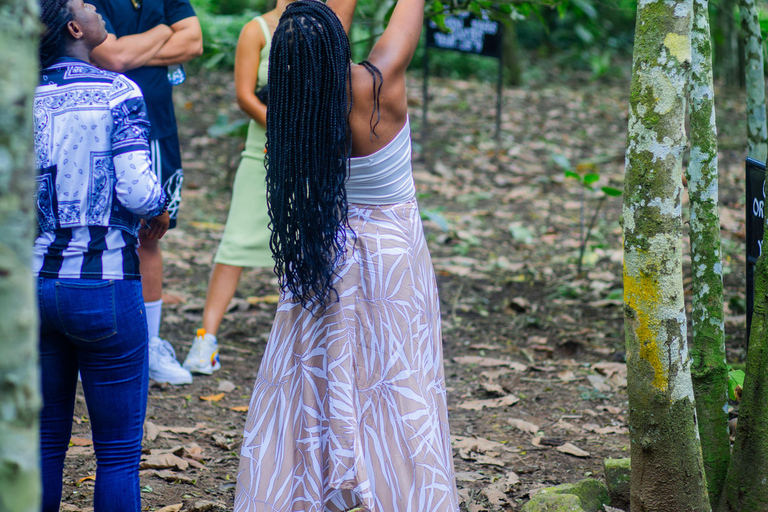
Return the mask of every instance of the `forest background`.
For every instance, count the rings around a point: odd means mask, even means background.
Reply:
[[[591,79],[627,77],[629,62],[632,54],[637,6],[637,0],[535,0],[531,2],[503,2],[512,12],[491,14],[505,23],[505,82],[509,85],[520,85],[543,76],[545,67],[588,71]],[[275,0],[192,0],[201,22],[205,43],[205,54],[189,65],[206,69],[232,69],[234,64],[234,50],[242,26],[256,15],[271,9]],[[709,3],[714,49],[715,78],[725,85],[744,85],[744,51],[739,36],[739,10],[737,0],[718,0]],[[391,0],[359,0],[351,38],[353,46],[353,58],[358,61],[364,58],[381,32],[395,2]],[[457,79],[471,78],[483,81],[495,81],[497,70],[495,63],[487,58],[451,52],[437,52],[430,60],[430,74]],[[460,10],[465,6],[478,3],[465,0],[427,1],[429,13],[439,13],[446,9]],[[768,33],[768,4],[758,1],[757,5],[763,37]],[[410,66],[412,70],[422,70],[423,43]]]
[[[423,44],[415,56],[408,82],[414,145],[414,170],[424,222],[439,281],[453,445],[462,510],[515,510],[543,487],[602,474],[602,458],[628,456],[626,375],[622,310],[620,199],[603,197],[584,177],[591,174],[602,185],[622,189],[631,60],[637,6],[635,1],[543,0],[522,3],[500,16],[507,23],[504,104],[500,147],[492,141],[497,65],[493,59],[430,49],[432,161],[426,161],[427,149],[420,145]],[[145,507],[151,510],[225,510],[232,497],[238,445],[250,390],[274,311],[275,281],[267,270],[248,272],[222,328],[224,370],[211,378],[199,378],[187,389],[156,385],[151,389],[142,485]],[[245,118],[234,103],[231,71],[238,34],[246,21],[272,7],[267,0],[194,0],[205,36],[205,55],[187,65],[189,81],[175,91],[187,180],[183,219],[166,240],[168,297],[163,332],[184,355],[199,321],[210,265],[226,216],[230,186],[243,141]],[[744,70],[737,1],[710,2],[717,94],[728,360],[737,367],[744,362],[743,160],[746,153]],[[66,472],[63,510],[89,510],[95,464],[84,403],[80,395]],[[385,21],[393,1],[360,0],[356,26],[352,35],[355,61],[363,60]],[[768,4],[757,2],[763,38],[768,30]],[[429,2],[430,12],[439,12],[460,2]],[[691,291],[690,267],[685,267],[685,288]],[[583,230],[594,219],[588,244]]]

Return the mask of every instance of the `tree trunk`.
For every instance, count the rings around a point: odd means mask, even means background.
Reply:
[[[768,408],[766,404],[768,393],[765,376],[768,371],[768,350],[766,350],[766,340],[768,321],[768,262],[764,251],[756,263],[755,303],[750,334],[745,381],[740,405],[736,436],[731,463],[723,493],[721,512],[765,512],[768,508]]]
[[[721,511],[726,512],[762,512],[768,509],[768,408],[766,404],[768,392],[765,376],[768,369],[768,351],[766,345],[768,333],[768,261],[764,251],[757,262],[755,270],[755,301],[748,348],[746,373],[732,458],[724,490]],[[749,155],[764,162],[768,151],[764,89],[762,41],[753,0],[741,0],[742,25],[744,30],[747,62],[747,98]]]
[[[764,251],[757,261],[755,272],[755,301],[749,340],[746,374],[739,413],[735,444],[724,491],[721,510],[725,512],[763,512],[768,509],[768,408],[765,403],[768,399],[768,383],[765,377],[768,370],[768,349],[767,345],[768,329],[768,261]],[[754,0],[741,0],[741,14],[745,43],[749,150],[749,156],[765,162],[768,151],[768,132],[766,128],[765,87],[763,73],[764,68],[761,35]],[[764,241],[768,238],[768,231],[764,231]]]
[[[0,0],[0,61],[0,189],[0,313],[4,320],[0,321],[0,346],[4,355],[0,360],[0,510],[7,512],[38,512],[40,505],[38,418],[39,406],[37,360],[37,317],[34,285],[30,270],[31,250],[34,232],[33,194],[34,185],[32,101],[35,84],[39,81],[37,51],[38,31],[37,3],[32,0]]]
[[[513,19],[503,24],[504,35],[503,40],[504,47],[503,52],[503,63],[505,71],[505,84],[511,86],[518,86],[522,84],[522,69],[520,57],[519,44],[517,32],[517,23]]]
[[[689,86],[691,143],[690,162],[687,171],[690,202],[690,232],[693,278],[692,317],[693,334],[692,365],[691,369],[702,450],[710,502],[713,508],[718,507],[730,460],[730,444],[727,412],[727,368],[725,358],[722,269],[718,203],[718,179],[714,92],[712,70],[708,0],[694,0],[694,18],[692,32],[692,71]]]
[[[710,512],[701,450],[697,430],[694,399],[686,341],[686,321],[682,280],[682,154],[686,146],[684,125],[686,89],[691,63],[692,0],[647,0],[638,4],[631,90],[623,217],[624,251],[624,299],[628,376],[630,439],[631,443],[631,508],[633,512]]]
[[[715,73],[718,79],[722,80],[727,87],[743,87],[744,77],[741,69],[743,62],[740,49],[738,24],[735,19],[737,0],[723,0],[718,3],[716,11],[714,39],[715,43],[714,58]]]
[[[768,132],[766,128],[765,86],[763,54],[763,45],[758,16],[754,0],[740,0],[740,10],[745,52],[746,68],[748,155],[760,161],[765,162],[768,155]]]

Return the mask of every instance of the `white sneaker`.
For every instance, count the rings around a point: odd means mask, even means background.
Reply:
[[[149,377],[159,383],[169,383],[174,385],[191,384],[193,379],[191,374],[188,370],[184,369],[176,359],[175,351],[170,343],[166,340],[154,336],[149,338]]]
[[[184,368],[192,372],[208,375],[221,368],[218,351],[217,338],[213,335],[206,333],[204,329],[198,329],[197,335],[187,356],[183,364]]]

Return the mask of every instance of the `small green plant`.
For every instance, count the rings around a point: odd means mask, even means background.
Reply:
[[[590,236],[598,217],[600,210],[608,197],[617,197],[622,195],[622,191],[612,187],[603,186],[596,190],[595,185],[601,178],[596,164],[592,162],[583,162],[577,165],[575,170],[572,169],[570,161],[562,155],[557,154],[552,157],[556,165],[563,169],[565,177],[575,180],[581,185],[580,232],[580,249],[577,267],[577,273],[581,275],[585,250]],[[586,190],[594,192],[601,191],[599,199],[588,226],[585,226]]]
[[[595,388],[591,388],[583,386],[577,386],[578,391],[580,392],[580,396],[581,400],[586,401],[597,401],[609,399],[612,397],[612,393],[604,393]]]
[[[247,118],[240,117],[231,122],[226,114],[219,114],[215,123],[210,126],[207,131],[209,136],[215,138],[225,136],[244,138],[246,138],[249,121]]]
[[[730,365],[728,368],[728,391],[729,399],[738,402],[741,400],[741,393],[744,385],[745,373],[743,370],[734,370]]]
[[[439,226],[445,232],[449,231],[449,225],[447,220],[440,212],[444,209],[441,207],[431,209],[420,209],[420,215],[422,220],[430,220]]]

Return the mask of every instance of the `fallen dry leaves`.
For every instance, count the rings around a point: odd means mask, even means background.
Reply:
[[[588,452],[579,448],[573,444],[567,442],[562,445],[555,448],[557,451],[578,457],[582,458],[591,456]]]
[[[462,409],[479,411],[485,408],[495,408],[512,406],[519,401],[519,398],[511,394],[497,399],[475,400],[469,400],[462,402],[457,405],[458,408]]]
[[[528,366],[515,361],[501,359],[476,356],[461,356],[453,358],[453,361],[460,364],[473,365],[477,365],[483,367],[508,367],[513,370],[523,372],[527,370]]]
[[[534,435],[539,431],[540,427],[533,423],[521,419],[511,418],[506,421],[515,428],[524,432],[527,432]]]
[[[169,505],[161,508],[155,511],[156,512],[178,512],[182,509],[183,505],[183,503],[179,503],[177,504]]]
[[[203,401],[213,402],[217,402],[223,399],[226,395],[226,393],[217,393],[219,394],[215,394],[204,396],[200,396],[199,399]]]
[[[143,455],[140,464],[140,469],[165,469],[174,467],[182,472],[189,467],[189,462],[186,460],[171,453],[160,453],[144,456]]]
[[[279,295],[267,295],[265,296],[253,296],[246,298],[247,302],[251,305],[264,304],[277,304],[279,301]]]
[[[236,389],[236,385],[232,382],[228,380],[224,380],[220,381],[217,387],[217,391],[223,392],[224,393],[228,393],[233,391]]]

